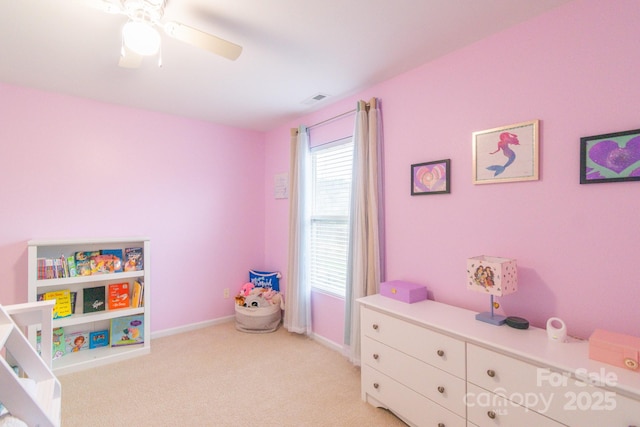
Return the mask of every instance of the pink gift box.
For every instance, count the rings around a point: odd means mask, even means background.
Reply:
[[[408,303],[412,303],[427,299],[427,288],[423,285],[416,284],[399,280],[380,283],[380,294],[384,296]]]
[[[616,366],[636,371],[639,371],[640,363],[640,337],[636,337],[608,331],[596,329],[589,338],[589,358],[595,360]]]

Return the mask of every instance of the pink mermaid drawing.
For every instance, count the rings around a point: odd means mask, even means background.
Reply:
[[[486,168],[489,170],[494,171],[494,176],[497,176],[504,172],[506,168],[514,162],[516,158],[516,153],[507,145],[520,145],[517,135],[512,133],[506,132],[500,133],[500,140],[498,143],[498,148],[493,152],[488,154],[494,154],[502,150],[503,154],[508,158],[507,162],[503,165],[493,165]]]

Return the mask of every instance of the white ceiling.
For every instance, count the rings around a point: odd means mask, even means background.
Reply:
[[[162,35],[162,68],[157,67],[157,58],[145,58],[140,69],[126,69],[118,66],[121,43],[121,29],[127,18],[102,12],[87,6],[83,0],[0,0],[0,82],[8,83],[189,117],[237,127],[264,131],[272,128],[485,37],[544,12],[570,0],[168,0],[164,20],[175,20],[241,45],[245,48],[235,62]],[[319,93],[328,94],[329,98],[314,105],[307,105],[302,102]]]

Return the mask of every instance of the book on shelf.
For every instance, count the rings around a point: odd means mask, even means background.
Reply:
[[[70,290],[66,289],[67,290],[60,290],[47,292],[43,294],[43,300],[55,300],[53,311],[53,319],[56,319],[70,316],[73,313],[71,305],[71,301]]]
[[[123,283],[116,283],[108,285],[108,307],[110,310],[115,309],[125,308],[129,308],[130,304],[130,287],[128,281]]]
[[[109,330],[102,330],[90,332],[89,337],[89,348],[91,349],[108,346],[109,344]]]
[[[65,339],[64,330],[62,327],[52,328],[52,361],[61,357],[65,354]],[[41,334],[42,334],[41,330],[36,330],[36,350],[39,356],[41,353],[41,347],[42,343]]]
[[[140,279],[134,281],[132,292],[131,301],[131,307],[133,308],[142,307],[143,305],[144,283],[144,281]]]
[[[54,260],[49,258],[39,258],[37,261],[38,275],[38,279],[51,279],[55,278],[54,267]]]
[[[65,337],[64,330],[61,326],[56,328],[53,328],[52,333],[52,347],[53,345],[52,352],[52,358],[53,360],[57,359],[61,357],[65,354]]]
[[[88,313],[100,311],[105,311],[105,286],[96,286],[98,287],[84,288],[83,291],[83,313]]]
[[[88,350],[90,341],[89,332],[74,332],[72,333],[65,333],[64,339],[65,341],[65,350],[66,354],[77,352],[83,350]]]
[[[38,258],[37,261],[37,280],[41,280],[46,278],[46,259],[44,258]]]
[[[110,330],[110,338],[111,346],[114,347],[138,344],[144,343],[144,315],[132,315],[111,319]]]
[[[101,250],[99,254],[94,255],[90,258],[91,272],[92,275],[97,274],[108,274],[123,271],[122,264],[122,250]]]
[[[108,257],[109,263],[109,267],[112,268],[110,272],[114,273],[123,271],[123,249],[104,249],[100,251],[102,257]]]
[[[76,313],[76,309],[77,295],[77,291],[71,291],[70,294],[71,310],[72,314]]]
[[[92,274],[91,263],[92,258],[100,254],[100,251],[79,251],[75,253],[75,260],[77,275],[80,276],[88,276]]]
[[[144,269],[144,263],[143,248],[139,247],[132,248],[125,248],[124,253],[124,271],[139,271]]]
[[[54,279],[59,278],[74,277],[76,276],[75,261],[74,257],[66,257],[62,255],[58,258],[37,258],[37,280],[48,279]]]
[[[66,262],[67,270],[68,274],[67,277],[76,277],[77,273],[75,261],[75,256],[70,256],[66,257]]]

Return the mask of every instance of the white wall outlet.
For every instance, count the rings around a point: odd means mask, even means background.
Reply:
[[[224,298],[229,298],[229,288],[224,288],[223,294],[224,296]]]

